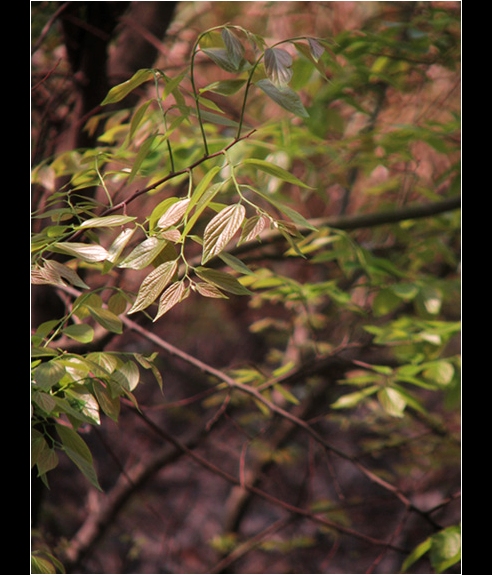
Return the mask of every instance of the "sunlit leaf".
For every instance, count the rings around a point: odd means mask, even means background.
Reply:
[[[167,312],[178,303],[184,299],[189,296],[189,288],[186,287],[183,281],[173,283],[170,287],[168,287],[162,295],[159,301],[159,306],[158,311],[153,321],[155,321]]]
[[[163,290],[170,282],[176,272],[178,264],[177,260],[165,262],[153,270],[143,281],[140,287],[136,300],[128,313],[133,314],[146,308],[154,302]]]
[[[50,389],[59,382],[65,373],[65,368],[56,361],[51,361],[47,362],[43,362],[34,369],[33,376],[35,383],[42,389],[46,391]]]
[[[130,79],[112,88],[100,105],[105,105],[115,103],[120,101],[142,84],[154,77],[154,72],[150,69],[140,69]]]
[[[112,215],[108,216],[93,218],[86,220],[76,228],[79,229],[95,228],[104,227],[113,227],[123,225],[130,222],[135,220],[135,217],[120,215]]]
[[[165,229],[177,223],[185,214],[187,209],[190,202],[190,198],[187,198],[174,202],[159,219],[157,223],[157,227]]]
[[[381,405],[386,412],[390,415],[394,417],[403,417],[404,412],[406,405],[406,400],[397,390],[389,387],[383,389],[378,392],[378,398]]]
[[[235,204],[226,207],[217,214],[207,225],[204,231],[203,242],[202,265],[222,251],[227,244],[232,238],[243,222],[245,215],[245,207],[241,204]]]
[[[75,257],[87,262],[91,263],[103,261],[107,258],[108,254],[107,250],[103,246],[96,244],[88,244],[76,242],[59,242],[53,247],[58,251]]]
[[[118,266],[121,268],[128,268],[138,270],[143,269],[153,261],[165,247],[167,243],[167,241],[154,236],[148,238],[138,245]]]
[[[115,263],[121,254],[123,250],[135,232],[137,228],[127,228],[120,233],[108,249],[108,255],[106,259],[110,262]]]
[[[214,298],[219,298],[228,299],[226,295],[221,292],[216,286],[208,283],[202,282],[197,282],[194,286],[197,292],[201,295],[205,297]]]

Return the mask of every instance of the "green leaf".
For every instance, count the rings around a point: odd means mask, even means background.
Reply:
[[[172,260],[164,263],[160,265],[155,269],[145,278],[140,287],[136,300],[127,314],[131,314],[144,309],[153,303],[164,289],[170,282],[175,274],[178,266],[177,260]]]
[[[244,48],[240,41],[237,37],[229,28],[226,27],[221,30],[221,35],[225,45],[229,59],[232,63],[237,71],[239,70],[244,63]]]
[[[232,95],[238,92],[245,84],[246,80],[242,79],[236,79],[234,80],[229,80],[217,81],[210,84],[203,88],[200,92],[210,92],[226,96]]]
[[[264,55],[265,70],[269,78],[276,87],[282,87],[288,84],[292,77],[292,57],[286,50],[274,47],[276,48],[266,48]]]
[[[62,447],[67,455],[76,465],[79,469],[86,477],[98,490],[102,491],[97,478],[93,463],[92,455],[87,445],[77,432],[70,428],[59,424],[54,424],[62,443]]]
[[[136,388],[140,381],[140,373],[137,365],[132,361],[128,361],[115,371],[111,375],[112,380],[116,381],[122,388],[128,391],[132,391]]]
[[[288,111],[301,118],[308,118],[309,114],[303,105],[297,93],[295,92],[287,86],[277,87],[268,79],[261,79],[254,84],[257,86],[271,98],[276,103]]]
[[[88,306],[91,315],[96,322],[109,331],[113,333],[120,334],[123,332],[123,325],[121,319],[116,315],[108,309],[106,309],[99,307],[94,307]]]
[[[222,251],[235,234],[243,222],[245,215],[245,207],[241,204],[235,204],[226,207],[213,217],[204,230],[203,242],[202,265]]]
[[[381,405],[386,412],[390,415],[394,417],[403,417],[404,412],[406,405],[406,401],[404,397],[395,389],[388,387],[383,389],[378,392],[378,398]]]
[[[345,395],[344,395],[337,399],[331,406],[334,409],[345,409],[355,407],[359,403],[369,396],[377,392],[381,388],[378,386],[371,386],[363,390]]]
[[[228,273],[218,270],[202,267],[197,267],[194,272],[203,280],[214,285],[220,289],[236,295],[249,295],[253,293],[240,283],[235,277]]]
[[[435,360],[437,361],[427,363],[423,375],[426,379],[439,385],[445,386],[449,384],[452,380],[455,372],[454,366],[449,362],[445,360]]]
[[[92,384],[94,391],[95,396],[103,412],[114,421],[118,421],[118,418],[121,404],[120,403],[119,397],[112,397],[110,393],[106,387],[100,382],[96,380],[93,380]]]
[[[147,157],[154,142],[158,134],[152,134],[147,138],[139,148],[138,152],[134,160],[132,168],[128,178],[128,183],[132,182],[136,176],[142,164]]]
[[[254,158],[247,158],[241,162],[241,165],[250,165],[268,174],[287,182],[303,188],[312,189],[312,188],[286,170],[268,161]]]
[[[102,106],[118,102],[125,98],[131,92],[145,82],[153,79],[154,73],[152,69],[140,69],[130,79],[110,89],[107,95],[101,104]]]
[[[408,556],[405,560],[402,565],[401,572],[403,573],[407,571],[409,567],[417,561],[426,553],[430,550],[431,544],[431,538],[428,538],[417,546]]]
[[[63,329],[62,332],[63,334],[72,339],[81,343],[89,343],[93,340],[94,334],[94,329],[90,326],[86,324],[72,324]]]
[[[169,286],[166,290],[162,295],[159,301],[159,306],[158,311],[153,321],[155,322],[156,320],[166,313],[173,307],[184,299],[189,296],[189,289],[186,288],[183,281],[173,283],[170,287]]]
[[[54,245],[54,250],[76,257],[86,262],[93,263],[103,261],[108,257],[108,253],[105,248],[97,244],[89,244],[74,242],[59,242]]]
[[[35,382],[37,386],[46,391],[50,390],[55,385],[56,385],[65,374],[65,369],[59,362],[52,360],[47,362],[43,362],[34,369],[33,376]]]
[[[446,528],[431,536],[432,544],[429,554],[431,563],[437,573],[441,573],[451,566],[461,560],[461,530],[459,525]]]

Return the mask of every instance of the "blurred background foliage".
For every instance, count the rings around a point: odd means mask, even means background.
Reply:
[[[458,554],[460,463],[460,212],[450,207],[424,217],[390,218],[409,207],[438,205],[460,195],[460,2],[31,2],[32,81],[32,230],[37,238],[49,220],[51,237],[62,236],[72,214],[114,205],[170,173],[166,145],[145,149],[154,120],[131,132],[137,109],[144,115],[155,86],[144,83],[121,102],[99,107],[109,90],[143,68],[157,68],[183,88],[181,106],[190,104],[191,85],[183,72],[198,36],[208,29],[229,23],[259,36],[270,46],[284,39],[306,37],[326,39],[324,54],[316,60],[300,40],[284,46],[293,56],[291,87],[300,96],[307,118],[290,114],[258,88],[251,89],[243,111],[243,91],[206,90],[209,112],[224,112],[204,126],[212,154],[232,139],[244,110],[244,129],[256,132],[227,151],[231,164],[258,157],[283,168],[310,187],[306,189],[251,168],[246,182],[279,199],[315,226],[288,243],[283,235],[228,251],[254,272],[240,280],[254,294],[220,299],[191,296],[155,323],[139,317],[141,327],[238,381],[261,390],[268,399],[307,423],[335,448],[325,451],[309,434],[242,394],[217,388],[211,376],[166,353],[142,334],[93,319],[93,329],[107,328],[92,350],[79,336],[64,348],[70,353],[102,352],[155,354],[162,392],[151,369],[143,370],[136,394],[141,414],[124,401],[113,418],[102,415],[102,426],[84,426],[81,433],[92,453],[102,493],[98,492],[62,453],[46,490],[32,480],[33,542],[41,570],[59,566],[53,556],[63,558],[68,573],[396,573],[404,566],[410,573],[459,572]],[[182,120],[179,106],[167,115],[175,171],[188,167],[204,155],[199,123]],[[118,268],[103,276],[100,266],[84,263],[82,280],[97,292],[136,294],[148,271]],[[132,204],[126,215],[156,224],[162,200],[186,193],[185,176],[154,187]],[[68,295],[37,285],[32,292],[32,329],[65,314],[72,303]],[[232,484],[171,445],[168,433],[211,464],[297,508],[308,509],[310,516],[301,516]],[[197,56],[194,75],[199,88],[234,77],[203,54]],[[206,162],[193,169],[196,183],[205,178],[214,164]],[[94,157],[103,158],[106,190],[93,167]],[[112,235],[103,230],[98,240],[108,246]],[[75,191],[63,206],[67,182]],[[381,221],[356,219],[382,213]],[[139,162],[139,172],[121,177]],[[124,146],[130,133],[135,147]],[[104,164],[105,153],[111,154],[112,164]],[[279,384],[261,388],[275,377]]]

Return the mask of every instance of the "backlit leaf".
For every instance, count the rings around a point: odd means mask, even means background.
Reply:
[[[153,321],[155,321],[167,312],[178,303],[184,299],[189,296],[189,288],[186,287],[183,281],[173,283],[170,287],[169,286],[166,290],[162,295],[159,301],[159,306],[157,314]]]
[[[243,222],[245,215],[245,207],[241,204],[234,204],[223,209],[208,223],[205,229],[203,238],[204,242],[203,246],[202,265],[222,251],[227,244],[232,238]]]
[[[75,257],[87,262],[91,263],[103,261],[107,258],[108,254],[107,250],[103,247],[97,244],[88,244],[76,242],[58,242],[55,246],[56,250]]]
[[[108,93],[101,105],[105,105],[113,103],[119,102],[140,85],[154,77],[154,72],[150,69],[140,69],[130,79],[112,88]]]
[[[159,219],[157,225],[160,228],[166,229],[181,220],[185,213],[187,209],[190,202],[190,198],[187,198],[174,202]]]
[[[152,262],[164,248],[167,243],[165,240],[153,236],[148,238],[138,245],[117,267],[139,270],[144,268]]]
[[[140,287],[136,300],[128,313],[131,314],[146,308],[154,302],[163,290],[171,281],[177,269],[178,264],[177,260],[172,260],[164,263],[160,265],[155,269],[145,278]]]
[[[96,228],[103,227],[113,227],[123,225],[130,222],[135,220],[135,217],[120,215],[111,215],[109,216],[91,218],[85,221],[76,228],[79,229]]]
[[[280,48],[269,48],[264,52],[265,69],[268,76],[273,83],[278,87],[286,86],[292,77],[292,57],[288,52]]]

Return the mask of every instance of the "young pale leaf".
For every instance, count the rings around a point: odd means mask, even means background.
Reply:
[[[159,219],[157,225],[159,228],[166,229],[180,221],[186,212],[187,209],[190,202],[190,198],[187,198],[174,202]]]
[[[217,287],[211,284],[203,282],[197,282],[194,287],[199,294],[205,297],[214,298],[223,298],[228,299],[226,295],[221,292]]]
[[[223,290],[236,295],[248,295],[253,293],[240,283],[235,277],[228,273],[213,269],[202,267],[195,268],[195,273],[203,280]]]
[[[264,56],[265,60],[265,69],[268,76],[275,86],[280,87],[286,86],[292,78],[292,57],[288,52],[280,48],[268,48],[265,52]]]
[[[173,283],[170,287],[169,286],[160,298],[158,311],[153,321],[155,321],[171,309],[171,308],[184,299],[189,296],[189,289],[187,289],[183,281]]]
[[[56,250],[75,257],[87,262],[91,263],[103,261],[107,258],[108,254],[107,250],[103,247],[97,244],[91,244],[93,245],[75,242],[58,242],[55,246]]]
[[[106,259],[110,262],[115,263],[121,254],[123,250],[132,236],[135,232],[137,228],[127,228],[120,233],[108,249],[108,255]]]
[[[202,264],[204,264],[223,250],[226,245],[232,238],[243,222],[245,215],[245,207],[241,204],[234,204],[223,209],[208,223],[204,231],[203,244]]]
[[[247,220],[241,234],[241,236],[238,242],[238,245],[256,239],[261,233],[265,227],[266,221],[263,216],[253,216]]]
[[[276,103],[288,111],[301,118],[308,118],[309,114],[303,105],[297,93],[295,92],[287,86],[278,87],[268,79],[261,79],[256,82],[256,85],[270,97]]]
[[[149,69],[140,69],[130,79],[112,88],[108,93],[101,105],[105,105],[119,102],[140,85],[153,78],[154,76],[153,70]]]
[[[325,51],[325,49],[316,39],[312,38],[308,38],[308,42],[311,53],[314,59],[317,61],[319,60]]]
[[[166,262],[160,265],[149,274],[144,280],[141,285],[135,302],[128,313],[131,314],[146,308],[154,302],[163,290],[171,281],[177,269],[178,264],[177,260]]]
[[[153,261],[165,247],[167,243],[167,241],[154,236],[146,239],[133,250],[118,266],[121,268],[128,268],[138,270],[143,269]]]
[[[135,220],[135,217],[120,215],[111,215],[109,216],[91,218],[85,221],[76,228],[77,229],[97,228],[102,227],[113,227],[123,225],[130,222]]]

